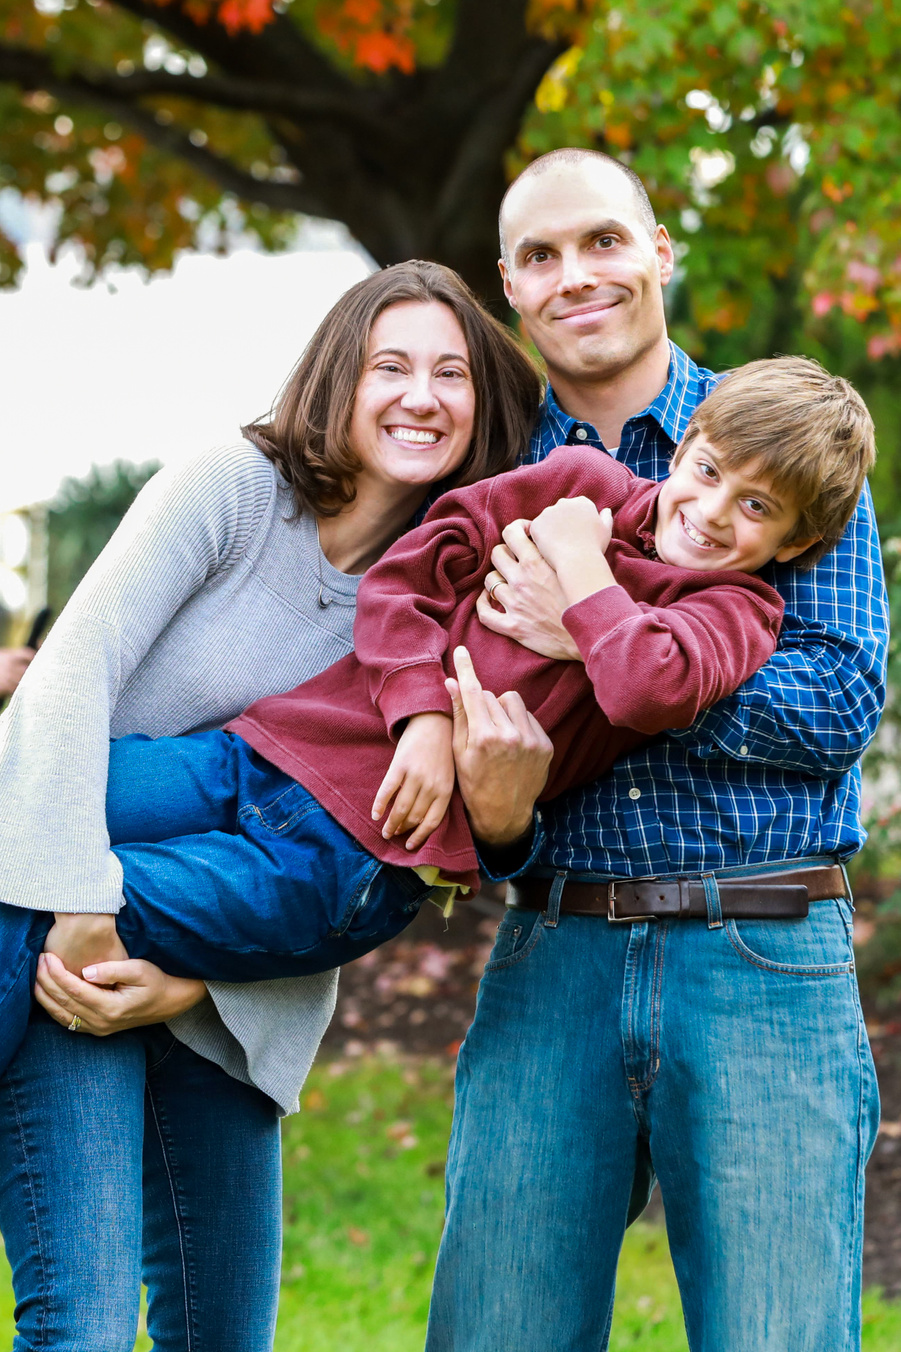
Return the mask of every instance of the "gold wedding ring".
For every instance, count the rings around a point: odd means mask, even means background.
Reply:
[[[76,1031],[81,1027],[82,1023],[81,1017],[75,1014],[67,1028],[68,1031]]]

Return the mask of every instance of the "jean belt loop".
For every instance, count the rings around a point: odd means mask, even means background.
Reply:
[[[723,927],[722,909],[718,885],[715,875],[707,873],[700,876],[703,884],[707,911],[708,928],[713,929]]]
[[[841,861],[838,861],[841,868],[845,883],[846,893],[846,898],[851,911],[854,912],[855,908],[853,902],[853,892],[845,863]]]
[[[562,894],[567,878],[567,872],[558,870],[552,882],[544,921],[545,928],[556,928],[558,924]]]

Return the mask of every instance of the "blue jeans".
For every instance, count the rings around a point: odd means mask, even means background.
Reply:
[[[877,1089],[854,977],[849,905],[837,900],[813,903],[805,920],[745,921],[690,920],[613,925],[601,918],[508,911],[481,982],[475,1019],[460,1053],[447,1181],[447,1221],[436,1272],[426,1352],[598,1352],[608,1346],[616,1267],[635,1179],[651,1164],[659,1181],[692,1352],[850,1352],[859,1347],[863,1177],[878,1121]]]
[[[230,982],[253,981],[321,972],[349,962],[396,935],[412,921],[429,889],[412,870],[382,864],[353,839],[306,790],[231,734],[212,732],[174,738],[127,737],[111,743],[106,817],[113,848],[123,867],[125,904],[116,925],[130,956],[154,962],[172,975]],[[0,904],[0,1073],[24,1037],[36,965],[52,916]]]
[[[0,1082],[0,1224],[12,1270],[17,1303],[15,1352],[131,1352],[136,1334],[142,1273],[149,1292],[148,1325],[157,1352],[269,1352],[275,1331],[281,1246],[279,1125],[274,1105],[263,1093],[236,1080],[174,1039],[163,1026],[134,1030],[103,1039],[71,1035],[35,1009],[21,1048]]]

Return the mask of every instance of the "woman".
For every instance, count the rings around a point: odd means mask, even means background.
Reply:
[[[108,737],[137,732],[158,736],[220,726],[256,698],[297,684],[349,651],[358,576],[403,529],[436,482],[469,482],[510,467],[538,412],[538,377],[509,334],[485,313],[454,274],[435,264],[409,263],[375,275],[348,291],[323,322],[267,420],[244,429],[251,444],[210,456],[152,480],[61,616],[4,718],[0,758],[0,896],[10,903],[58,912],[55,938],[65,945],[65,912],[113,912],[120,906],[120,875],[105,832],[104,800]],[[17,1293],[18,1347],[114,1352],[133,1346],[141,1272],[149,1291],[148,1325],[158,1352],[202,1348],[247,1352],[272,1346],[280,1253],[278,1114],[291,1111],[334,1004],[334,975],[235,987],[175,981],[144,972],[134,1023],[171,1019],[173,1027],[142,1027],[102,1041],[69,1033],[41,1010],[33,1015],[24,1046],[0,1084],[0,1221]]]

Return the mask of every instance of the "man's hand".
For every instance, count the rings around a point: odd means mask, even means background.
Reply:
[[[48,933],[45,943],[45,951],[55,954],[69,971],[78,975],[87,964],[128,959],[127,952],[116,930],[115,916],[106,914],[70,914],[56,913],[54,924]]]
[[[13,649],[0,649],[0,698],[11,696],[16,689],[25,671],[35,655],[34,650],[24,647]]]
[[[504,543],[495,547],[491,555],[493,570],[486,576],[485,589],[477,600],[477,613],[482,624],[494,632],[509,636],[531,650],[545,656],[562,660],[582,660],[575,642],[563,626],[561,617],[568,605],[557,576],[527,534],[528,521],[516,520],[503,530]]]
[[[507,692],[498,697],[482,689],[466,647],[457,647],[453,653],[457,679],[450,678],[445,682],[453,703],[453,745],[458,781],[475,838],[489,845],[500,848],[517,840],[530,829],[535,801],[545,784],[553,755],[552,742],[516,692]]]
[[[442,713],[423,713],[411,717],[399,739],[392,762],[373,803],[372,816],[376,821],[392,806],[382,829],[384,839],[413,830],[405,847],[413,851],[423,844],[444,818],[454,789],[453,725],[450,717]]]
[[[61,1025],[68,1027],[76,1013],[81,1020],[80,1031],[102,1036],[132,1028],[166,1021],[199,1003],[207,994],[204,982],[168,976],[151,963],[141,960],[97,963],[85,969],[92,979],[86,980],[71,973],[55,955],[44,952],[39,960],[35,996],[39,1004]]]

